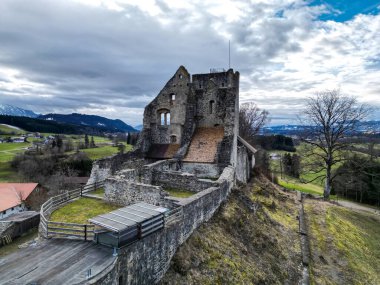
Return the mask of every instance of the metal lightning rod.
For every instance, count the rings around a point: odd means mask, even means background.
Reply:
[[[231,67],[231,63],[230,50],[230,39],[229,41],[229,70]]]

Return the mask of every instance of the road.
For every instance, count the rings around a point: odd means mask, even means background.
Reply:
[[[370,207],[360,204],[348,201],[341,200],[337,202],[339,203],[338,204],[342,206],[350,209],[363,211],[372,213],[380,216],[380,209],[378,209]]]

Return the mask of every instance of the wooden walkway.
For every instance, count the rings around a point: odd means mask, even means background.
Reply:
[[[90,242],[62,239],[42,240],[38,245],[19,250],[0,259],[0,284],[55,284],[75,284],[85,281],[90,268],[92,276],[96,275],[112,264],[115,259],[112,255],[112,249]]]

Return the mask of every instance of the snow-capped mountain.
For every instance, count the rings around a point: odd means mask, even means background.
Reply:
[[[30,110],[23,109],[18,107],[6,104],[0,104],[0,115],[4,115],[17,116],[35,118],[39,116],[39,115]]]

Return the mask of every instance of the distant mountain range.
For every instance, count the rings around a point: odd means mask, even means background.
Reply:
[[[274,126],[264,127],[261,132],[261,134],[272,134],[293,135],[298,135],[305,131],[305,130],[309,130],[313,128],[312,126],[296,125],[277,125],[279,126]],[[364,122],[360,122],[357,127],[356,132],[364,134],[380,134],[380,121],[366,121]]]
[[[70,114],[51,114],[41,115],[37,118],[50,121],[54,121],[69,124],[87,126],[92,127],[96,127],[105,128],[112,132],[136,132],[136,129],[129,125],[118,119],[114,120],[99,116],[93,115],[89,115],[74,113]]]
[[[20,116],[34,118],[38,117],[39,115],[30,110],[23,109],[18,107],[6,104],[0,104],[0,115],[1,115]]]
[[[39,115],[30,110],[26,110],[21,108],[5,104],[0,104],[0,115],[18,117],[32,118],[37,120],[18,119],[14,117],[12,120],[23,125],[27,124],[29,131],[35,131],[35,125],[41,127],[44,125],[43,121],[49,121],[44,124],[49,128],[60,124],[64,129],[71,130],[77,126],[78,130],[85,131],[85,130],[93,132],[135,132],[138,130],[118,119],[114,120],[99,116],[93,115],[88,115],[75,113],[71,114],[53,114]],[[2,116],[1,120],[5,122],[8,119]],[[21,125],[17,127],[24,128]]]
[[[135,129],[139,131],[141,131],[143,129],[143,125],[142,124],[140,125],[134,126],[134,130]]]

